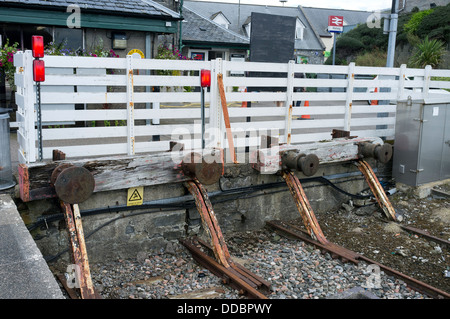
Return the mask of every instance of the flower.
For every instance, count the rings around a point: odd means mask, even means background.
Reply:
[[[0,73],[5,75],[5,77],[9,84],[12,89],[15,89],[14,82],[14,78],[15,68],[13,63],[14,59],[13,58],[14,54],[17,50],[18,43],[17,42],[12,45],[9,45],[9,39],[7,39],[5,45],[2,47],[0,47]]]

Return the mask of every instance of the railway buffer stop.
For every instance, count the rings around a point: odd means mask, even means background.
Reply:
[[[91,279],[89,262],[121,256],[160,247],[170,241],[178,240],[191,252],[194,259],[243,294],[253,298],[266,298],[265,291],[270,288],[270,283],[234,261],[227,246],[223,230],[234,229],[248,230],[269,225],[281,230],[282,224],[271,220],[290,219],[300,216],[307,231],[304,237],[344,260],[356,263],[365,258],[331,242],[322,231],[314,212],[311,196],[326,196],[319,192],[307,192],[302,185],[307,181],[326,182],[326,175],[362,174],[387,220],[396,221],[398,217],[375,174],[374,165],[386,164],[393,158],[392,146],[378,137],[363,137],[351,136],[349,131],[334,131],[330,140],[296,145],[276,143],[276,137],[260,136],[265,142],[255,151],[248,153],[249,163],[238,163],[236,159],[222,78],[220,73],[215,84],[221,101],[229,148],[212,147],[197,149],[185,149],[179,141],[174,141],[170,150],[151,154],[77,159],[66,159],[63,152],[55,150],[53,160],[18,164],[18,193],[21,201],[30,205],[47,205],[45,209],[31,215],[30,231],[40,235],[40,246],[44,255],[52,257],[63,248],[61,242],[69,242],[69,255],[64,257],[70,259],[78,276],[81,298],[99,298]],[[283,187],[287,192],[264,195],[265,191],[272,187]],[[101,230],[101,239],[84,236]],[[238,200],[246,205],[244,210],[231,205]],[[233,163],[225,163],[224,157],[230,152]],[[261,196],[246,198],[251,192]],[[280,202],[295,209],[280,207]]]

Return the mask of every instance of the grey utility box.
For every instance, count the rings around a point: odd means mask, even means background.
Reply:
[[[396,181],[411,186],[416,186],[431,182],[443,180],[450,178],[450,93],[448,98],[431,99],[421,100],[408,100],[398,101],[396,117],[395,138],[393,162],[393,176]]]

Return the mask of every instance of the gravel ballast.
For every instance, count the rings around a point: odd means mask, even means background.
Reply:
[[[361,262],[357,265],[350,263],[344,263],[339,259],[332,259],[329,253],[323,254],[313,246],[304,242],[284,237],[268,228],[258,231],[225,235],[229,251],[234,260],[272,284],[271,290],[266,295],[271,299],[327,299],[352,298],[352,291],[359,291],[359,298],[402,299],[429,299],[428,297],[411,289],[402,281],[383,272],[374,272],[368,264]],[[155,299],[196,298],[239,299],[244,298],[237,291],[222,283],[219,278],[195,262],[186,248],[177,242],[172,242],[164,250],[157,252],[140,252],[135,259],[120,259],[100,264],[91,264],[91,273],[95,287],[104,299]]]

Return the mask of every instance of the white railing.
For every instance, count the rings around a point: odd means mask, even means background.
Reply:
[[[435,94],[433,89],[450,89],[450,81],[433,81],[432,77],[450,77],[450,70],[393,68],[356,67],[353,63],[348,66],[306,65],[271,63],[215,61],[189,61],[123,58],[108,58],[45,56],[46,78],[41,84],[43,159],[51,158],[53,149],[61,150],[70,158],[168,151],[170,141],[181,141],[187,149],[201,148],[201,99],[199,73],[201,69],[211,69],[212,79],[211,87],[205,94],[207,127],[206,144],[211,147],[228,147],[217,78],[222,73],[235,147],[258,147],[261,135],[279,135],[280,142],[291,144],[329,140],[333,129],[342,129],[361,137],[394,137],[396,101],[410,96],[415,100]],[[37,161],[36,102],[36,86],[33,80],[31,51],[15,54],[17,119],[20,163],[28,163]],[[158,71],[176,70],[175,75],[163,75]],[[230,76],[237,71],[246,73],[245,77]],[[305,73],[308,78],[296,78],[295,73]],[[302,107],[291,107],[295,101],[302,101]],[[307,92],[296,92],[296,87],[305,87]],[[369,105],[368,101],[378,101],[378,105]],[[248,100],[252,107],[242,107]],[[296,121],[303,116],[311,120]],[[162,88],[158,93],[152,87]],[[310,107],[304,107],[306,100]]]

